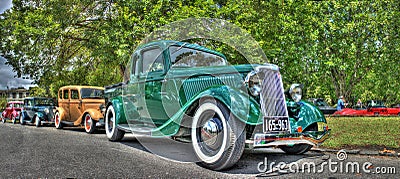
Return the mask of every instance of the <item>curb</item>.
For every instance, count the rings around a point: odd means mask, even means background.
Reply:
[[[400,153],[392,152],[385,152],[381,151],[369,150],[347,149],[340,149],[342,150],[346,150],[344,151],[348,154],[360,155],[373,156],[381,156],[396,157],[400,157]],[[314,148],[314,147],[310,149],[310,151],[326,153],[337,153],[341,150],[334,149],[320,148]]]

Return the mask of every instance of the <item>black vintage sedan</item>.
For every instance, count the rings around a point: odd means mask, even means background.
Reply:
[[[326,103],[324,99],[320,98],[312,98],[307,100],[312,103],[320,109],[322,113],[326,115],[330,115],[336,112],[338,110],[335,108],[330,106]]]
[[[23,125],[27,123],[37,125],[35,126],[39,127],[44,124],[54,124],[54,115],[55,103],[53,99],[51,98],[35,97],[31,97],[29,98],[25,98],[24,102],[24,106],[22,112],[20,122]]]

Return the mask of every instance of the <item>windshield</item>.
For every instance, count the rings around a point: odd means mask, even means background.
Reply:
[[[54,106],[54,101],[51,99],[36,99],[34,100],[35,106]]]
[[[224,66],[227,64],[226,63],[225,59],[217,55],[210,53],[198,50],[188,48],[184,47],[173,46],[169,47],[171,62],[173,66],[171,67],[192,67],[213,66]]]
[[[82,90],[81,88],[81,93],[82,99],[86,98],[90,98],[99,99],[103,98],[104,90],[98,89],[87,88],[83,88]]]

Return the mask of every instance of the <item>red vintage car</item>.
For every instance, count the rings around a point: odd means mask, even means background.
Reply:
[[[23,102],[19,101],[11,101],[7,103],[6,109],[2,112],[1,117],[3,123],[5,123],[7,119],[10,120],[15,124],[17,120],[19,120],[22,108],[23,108]]]
[[[385,106],[371,106],[373,107],[353,109],[354,108],[346,108],[340,111],[336,111],[333,115],[334,116],[400,116],[400,108],[388,108]]]

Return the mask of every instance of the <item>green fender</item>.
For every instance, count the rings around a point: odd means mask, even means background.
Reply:
[[[303,130],[310,126],[311,125],[318,122],[327,123],[325,118],[323,114],[318,108],[314,106],[310,103],[305,101],[301,101],[296,105],[300,105],[300,109],[299,116],[297,122],[292,116],[290,119],[290,123],[292,132],[296,132],[298,127],[301,126]]]
[[[107,105],[106,111],[108,108],[108,106],[112,105],[114,107],[115,115],[115,119],[117,124],[126,123],[126,118],[124,110],[123,101],[121,96],[116,96],[118,97],[113,98]]]
[[[262,117],[261,112],[259,106],[255,100],[248,96],[248,95],[228,86],[213,86],[201,92],[196,95],[191,99],[174,115],[163,125],[156,129],[152,130],[152,136],[168,136],[175,135],[179,130],[182,119],[187,109],[200,99],[208,97],[216,99],[223,103],[226,107],[230,109],[234,116],[247,124],[254,125],[262,123]]]

